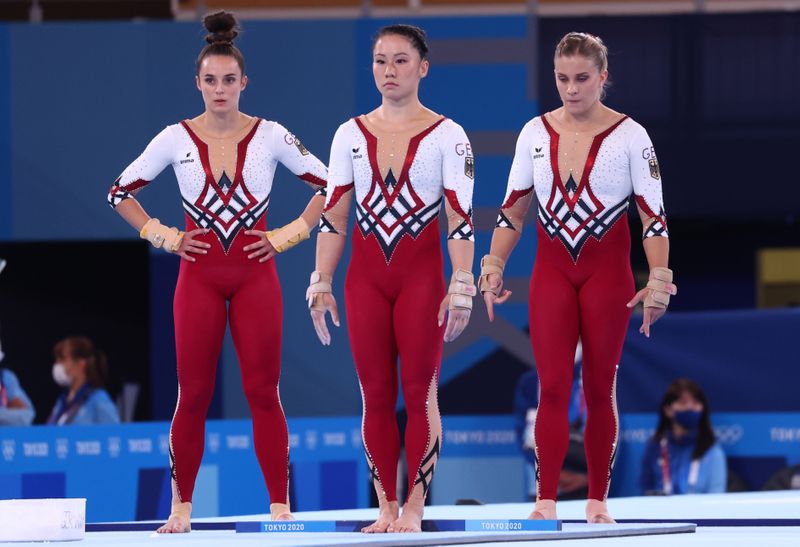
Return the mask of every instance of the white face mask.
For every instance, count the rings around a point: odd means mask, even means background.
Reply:
[[[52,375],[54,380],[56,384],[62,387],[69,387],[71,384],[70,378],[67,376],[64,365],[61,363],[54,363],[52,370]]]

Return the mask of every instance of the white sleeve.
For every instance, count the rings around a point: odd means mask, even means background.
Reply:
[[[148,145],[142,154],[122,172],[111,187],[108,194],[108,203],[113,208],[126,199],[134,197],[138,191],[147,185],[169,165],[173,163],[174,151],[172,128],[166,126]]]
[[[660,168],[653,145],[645,129],[637,124],[636,130],[630,142],[628,153],[630,160],[630,174],[636,203],[645,214],[653,220],[647,228],[644,234],[644,238],[659,236],[668,238],[668,234],[664,209]]]
[[[327,176],[327,170],[324,164],[315,156],[308,151],[297,136],[292,133],[279,123],[273,121],[272,136],[272,148],[276,158],[296,176],[307,183],[320,194],[324,194]]]
[[[524,219],[533,197],[532,193],[534,186],[534,171],[531,153],[533,132],[531,120],[522,130],[517,140],[515,153],[508,179],[506,192],[497,221],[496,226],[521,231]]]
[[[468,138],[462,127],[456,123],[444,122],[449,124],[447,135],[443,142],[442,149],[442,178],[448,213],[448,239],[474,241],[474,228],[472,218],[472,202],[475,171],[474,155]]]
[[[336,233],[345,234],[347,227],[347,222],[354,183],[354,177],[352,161],[348,139],[348,122],[338,128],[331,145],[330,158],[328,171],[327,192],[325,204],[320,222],[319,229],[321,233]]]

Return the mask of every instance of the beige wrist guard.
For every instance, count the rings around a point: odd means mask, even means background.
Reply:
[[[472,273],[458,268],[452,275],[448,293],[450,297],[448,309],[452,310],[463,309],[468,310],[472,310],[472,298],[476,293],[476,289],[474,283],[474,277]]]
[[[309,228],[303,219],[300,217],[290,223],[284,226],[271,231],[266,232],[267,238],[276,251],[280,253],[285,251],[296,245],[304,240],[308,239],[310,235]]]
[[[663,267],[655,267],[650,272],[649,280],[647,284],[647,288],[651,289],[645,298],[644,305],[645,308],[659,308],[664,309],[669,305],[670,297],[670,293],[665,285],[672,283],[673,273],[670,269]]]
[[[177,251],[180,246],[185,233],[174,227],[167,227],[161,224],[157,218],[151,218],[145,223],[140,232],[140,238],[148,240],[155,248],[161,248],[171,253]]]
[[[309,286],[306,292],[306,299],[310,310],[324,311],[325,309],[323,298],[325,293],[332,293],[332,275],[317,271],[311,273]]]
[[[499,296],[502,291],[502,279],[505,265],[505,261],[498,257],[487,254],[481,260],[481,271],[479,281],[479,289],[481,293],[487,292],[491,292],[497,296]],[[501,282],[499,286],[493,289],[488,278],[490,274],[497,274],[501,277]]]

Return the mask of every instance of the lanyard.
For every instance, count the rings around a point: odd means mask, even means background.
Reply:
[[[86,383],[80,388],[71,401],[67,402],[68,391],[65,391],[59,398],[57,404],[47,422],[49,424],[63,425],[72,421],[80,408],[92,394],[94,390],[90,384]]]
[[[660,442],[661,464],[663,491],[664,495],[671,495],[674,491],[669,462],[668,442],[666,437],[662,437]],[[694,493],[699,477],[699,459],[693,459],[690,465],[688,477],[688,489],[687,493]]]

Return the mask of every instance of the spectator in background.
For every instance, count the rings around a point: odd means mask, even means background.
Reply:
[[[641,490],[645,494],[665,495],[725,492],[727,480],[727,466],[724,452],[717,442],[711,425],[709,408],[706,396],[698,384],[688,379],[677,379],[668,387],[661,403],[657,429],[645,448],[640,479]]]
[[[0,425],[7,425],[18,426],[31,424],[35,415],[35,411],[28,396],[22,388],[15,374],[6,368],[0,367]],[[4,353],[0,342],[0,364],[4,359]]]
[[[762,486],[762,490],[796,490],[800,489],[800,464],[796,464],[782,469],[776,473]]]
[[[64,425],[71,424],[80,425],[120,423],[117,409],[104,387],[107,377],[108,366],[105,354],[96,348],[91,340],[85,337],[69,337],[58,342],[54,348],[55,363],[53,367],[53,378],[58,385],[64,388],[47,420],[47,424]]]

